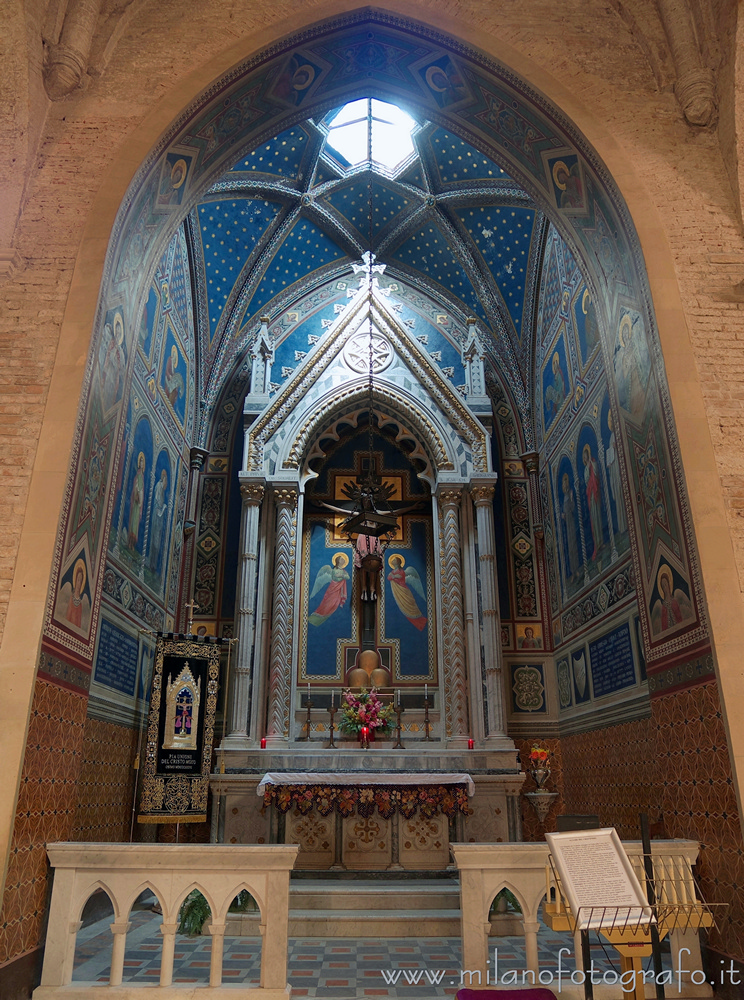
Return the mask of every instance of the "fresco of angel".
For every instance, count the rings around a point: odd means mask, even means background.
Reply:
[[[326,564],[319,569],[310,596],[310,601],[324,587],[326,588],[320,603],[313,613],[308,616],[308,622],[315,626],[321,625],[336,611],[346,603],[347,597],[347,581],[351,578],[346,569],[350,559],[345,552],[338,552],[333,556],[331,565]]]
[[[400,553],[393,553],[388,560],[391,571],[386,578],[390,583],[393,596],[400,611],[419,631],[423,631],[427,623],[427,619],[421,612],[417,604],[412,589],[425,601],[425,592],[419,575],[415,567],[410,566],[405,569],[405,558]]]

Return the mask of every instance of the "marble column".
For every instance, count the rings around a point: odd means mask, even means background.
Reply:
[[[290,712],[291,674],[293,659],[293,637],[297,526],[298,491],[296,486],[285,486],[273,489],[276,507],[276,540],[273,573],[273,601],[271,625],[271,644],[269,656],[269,699],[266,732],[268,746],[280,747],[286,745],[290,728]]]
[[[160,978],[159,987],[170,987],[172,984],[174,961],[175,947],[175,940],[178,924],[174,923],[167,924],[163,922],[160,927],[160,931],[163,939],[162,944]]]
[[[462,572],[460,513],[462,487],[441,487],[437,495],[439,511],[441,609],[442,621],[445,721],[444,731],[449,745],[457,747],[466,747],[469,734],[469,725]]]
[[[123,977],[123,965],[125,956],[126,940],[127,933],[131,927],[131,922],[115,922],[110,925],[113,939],[109,986],[121,986]]]
[[[190,466],[187,508],[183,531],[184,540],[183,567],[181,580],[180,607],[177,630],[183,632],[186,628],[189,616],[186,605],[192,598],[194,549],[196,536],[196,517],[199,480],[209,453],[204,449],[193,447],[190,451]],[[174,484],[174,493],[177,486]]]
[[[243,482],[240,487],[242,498],[242,522],[241,537],[242,541],[236,631],[238,641],[231,710],[229,739],[247,739],[249,706],[251,690],[251,666],[254,651],[259,527],[259,518],[261,505],[265,491],[262,482]]]
[[[505,737],[501,655],[500,626],[498,606],[497,576],[495,556],[495,537],[493,513],[493,500],[495,488],[492,483],[471,486],[471,492],[476,514],[480,587],[481,632],[485,660],[488,738]]]

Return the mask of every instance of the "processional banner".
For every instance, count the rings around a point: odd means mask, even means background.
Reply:
[[[229,641],[210,636],[197,636],[167,633],[157,633],[140,807],[138,823],[187,823],[204,822],[207,817],[207,800],[213,745],[221,650]]]

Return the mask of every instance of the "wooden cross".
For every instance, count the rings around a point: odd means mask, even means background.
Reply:
[[[188,613],[187,629],[186,630],[189,635],[192,631],[193,625],[193,614],[194,610],[198,609],[199,605],[192,599],[190,602],[186,603],[185,608],[187,609]]]

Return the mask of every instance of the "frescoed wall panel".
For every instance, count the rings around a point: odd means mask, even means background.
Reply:
[[[358,643],[358,619],[352,599],[354,563],[352,547],[334,538],[324,519],[310,519],[305,531],[303,561],[305,567],[302,624],[305,635],[305,662],[303,674],[309,677],[343,679],[345,672],[343,644]]]
[[[392,542],[385,555],[384,615],[380,627],[380,643],[394,641],[399,654],[395,679],[429,678],[435,675],[433,652],[435,631],[433,580],[433,558],[429,520],[409,518],[405,540]]]

